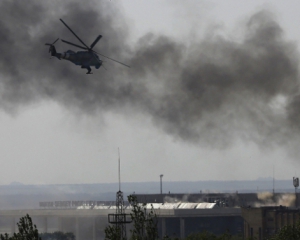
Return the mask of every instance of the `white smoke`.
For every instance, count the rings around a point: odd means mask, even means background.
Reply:
[[[255,207],[272,206],[284,206],[288,207],[295,206],[295,201],[296,199],[295,194],[289,193],[278,194],[274,194],[270,192],[262,192],[257,194],[257,197],[259,201],[254,204]]]

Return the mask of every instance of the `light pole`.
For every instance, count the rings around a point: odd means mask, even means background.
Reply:
[[[295,188],[295,207],[297,208],[298,207],[297,204],[297,189],[299,186],[299,178],[295,177],[293,177],[293,184]]]
[[[160,177],[160,192],[162,195],[162,180],[163,174],[161,174]]]

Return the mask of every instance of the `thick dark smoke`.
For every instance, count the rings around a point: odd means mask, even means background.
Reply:
[[[298,62],[298,53],[294,44],[286,40],[282,29],[270,13],[263,11],[254,14],[244,27],[245,33],[243,40],[237,42],[218,36],[195,40],[189,45],[181,44],[171,38],[150,33],[138,40],[133,47],[128,44],[130,29],[127,25],[121,10],[117,9],[115,4],[104,0],[99,3],[85,3],[73,1],[53,4],[42,1],[2,1],[0,7],[1,18],[0,23],[0,55],[1,81],[0,86],[1,108],[12,113],[25,105],[44,99],[50,99],[58,102],[68,109],[79,111],[83,114],[96,114],[103,111],[128,111],[145,114],[153,119],[154,125],[176,138],[195,143],[206,144],[210,146],[224,147],[239,139],[255,142],[260,145],[289,144],[298,139],[299,131],[300,104]],[[85,71],[66,61],[50,60],[47,54],[48,48],[43,44],[53,42],[57,37],[74,42],[78,42],[60,22],[58,18],[63,18],[84,41],[90,45],[99,33],[104,36],[96,46],[96,50],[131,65],[131,70],[106,61],[105,65],[109,70],[100,69],[93,75],[86,75]],[[59,42],[55,45],[59,52],[74,48]]]

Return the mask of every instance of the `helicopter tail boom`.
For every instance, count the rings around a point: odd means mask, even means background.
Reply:
[[[49,54],[50,52],[51,56],[54,56],[58,58],[59,59],[61,58],[61,54],[59,52],[58,54],[54,45],[59,39],[58,37],[53,43],[48,43],[44,44],[49,46]]]
[[[61,60],[62,54],[61,53],[57,53],[55,46],[51,45],[49,48],[49,52],[51,55],[52,56],[56,57],[60,60]]]
[[[51,56],[55,56],[57,53],[56,49],[54,45],[51,45],[49,48],[49,53],[51,53]]]

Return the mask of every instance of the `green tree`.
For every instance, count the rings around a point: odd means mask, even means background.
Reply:
[[[33,224],[31,217],[27,214],[26,216],[20,218],[19,222],[17,223],[18,229],[18,233],[14,233],[13,236],[9,236],[9,234],[5,233],[4,235],[0,234],[0,240],[51,240],[75,240],[75,238],[74,234],[70,232],[68,233],[59,232],[49,233],[45,233],[39,234],[35,224]]]
[[[110,240],[120,240],[121,238],[121,233],[120,228],[115,225],[110,225],[105,228],[105,239]]]
[[[131,231],[131,239],[134,240],[154,240],[158,238],[157,225],[157,217],[152,205],[151,210],[147,211],[145,203],[138,203],[136,196],[130,195],[129,194],[128,199],[128,200],[131,206],[132,206],[132,210],[130,214],[133,222],[133,229],[129,230]]]
[[[295,225],[287,225],[281,228],[279,232],[275,235],[272,237],[268,239],[270,240],[299,240],[300,238],[300,221]]]
[[[9,237],[9,236],[6,232],[3,236],[1,233],[0,238],[2,240],[41,240],[41,238],[39,236],[38,229],[37,231],[36,225],[33,224],[31,217],[27,214],[26,216],[20,218],[19,222],[17,223],[18,229],[18,233],[14,233],[13,236]]]
[[[150,210],[146,209],[146,203],[138,203],[136,196],[128,195],[128,200],[132,208],[130,215],[134,227],[130,230],[131,234],[130,239],[135,240],[153,240],[158,239],[157,224],[157,217],[152,206]],[[105,239],[115,240],[119,240],[121,236],[120,229],[115,225],[111,226],[105,227]]]

